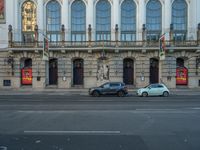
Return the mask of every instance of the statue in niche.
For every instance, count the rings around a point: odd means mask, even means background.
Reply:
[[[109,80],[109,65],[104,61],[106,60],[100,60],[98,61],[97,74],[97,80],[100,81]]]

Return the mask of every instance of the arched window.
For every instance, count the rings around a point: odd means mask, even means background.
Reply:
[[[185,0],[175,0],[172,5],[172,21],[174,33],[174,40],[186,40],[187,28],[187,2],[186,4]]]
[[[111,40],[111,7],[110,3],[106,0],[99,0],[97,4],[96,5],[96,40]]]
[[[81,0],[76,0],[72,3],[71,10],[71,26],[72,32],[71,30],[72,41],[86,41],[86,7],[83,1]]]
[[[31,1],[25,1],[22,6],[21,12],[22,16],[22,38],[24,42],[33,42],[34,40],[34,30],[35,26],[37,23],[36,9],[36,5]]]
[[[162,22],[162,8],[161,4],[159,0],[151,0],[147,3],[146,10],[146,19],[147,35],[147,40],[150,41],[155,41],[159,40],[160,34],[161,36]]]
[[[124,41],[135,41],[136,39],[136,6],[133,0],[124,0],[124,1],[121,6],[121,40]]]
[[[60,36],[61,20],[61,8],[59,3],[55,0],[50,0],[52,1],[49,1],[46,7],[46,26],[48,39],[51,41],[60,41]]]

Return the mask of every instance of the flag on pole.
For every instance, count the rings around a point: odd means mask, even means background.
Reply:
[[[164,60],[165,58],[165,51],[166,47],[165,40],[165,34],[164,34],[160,37],[159,42],[159,47],[160,45],[159,50],[159,56],[160,60]]]
[[[49,59],[49,44],[48,39],[44,37],[43,42],[43,58],[41,59],[48,61]]]

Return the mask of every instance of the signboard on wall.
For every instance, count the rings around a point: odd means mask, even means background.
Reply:
[[[22,85],[32,85],[32,68],[24,68],[21,70],[22,78]]]
[[[183,67],[178,67],[176,70],[176,85],[187,85],[188,83],[188,72],[187,68]]]
[[[0,0],[0,23],[5,23],[5,0]]]

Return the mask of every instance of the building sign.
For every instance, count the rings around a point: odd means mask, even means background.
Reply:
[[[176,70],[176,84],[179,85],[187,85],[188,83],[188,72],[187,68],[183,67],[178,67]]]
[[[22,84],[25,85],[32,85],[32,68],[25,68],[27,69],[23,68],[21,71],[22,77]]]
[[[5,0],[0,0],[0,23],[5,22]]]

